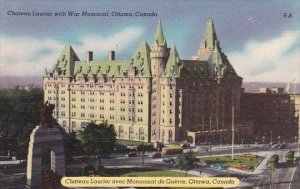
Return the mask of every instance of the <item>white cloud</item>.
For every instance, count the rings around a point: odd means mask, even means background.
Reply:
[[[33,75],[37,76],[42,74],[45,67],[49,68],[53,67],[60,52],[63,48],[65,44],[62,42],[50,39],[40,40],[33,38],[26,38],[22,37],[14,38],[10,38],[6,36],[0,36],[0,75],[21,76],[29,76]],[[132,27],[128,27],[121,31],[110,35],[106,37],[96,36],[87,36],[79,38],[79,45],[72,45],[72,46],[79,57],[84,57],[85,51],[93,51],[97,54],[101,53],[102,57],[106,57],[109,50],[115,50],[119,52],[126,50],[133,43],[142,36],[143,32],[142,28]]]
[[[236,70],[239,75],[244,78],[244,81],[267,81],[269,82],[284,81],[284,82],[293,80],[295,78],[298,83],[300,79],[300,44],[299,46],[300,37],[299,33],[295,32],[287,31],[280,36],[269,40],[261,41],[251,41],[247,42],[242,50],[229,53],[228,57],[230,61]]]

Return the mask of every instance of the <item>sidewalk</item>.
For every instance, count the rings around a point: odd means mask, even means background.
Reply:
[[[266,154],[265,158],[264,159],[256,168],[252,173],[253,174],[262,174],[267,168],[267,163],[269,159],[273,154]]]
[[[201,175],[199,171],[194,169],[195,170],[191,170],[187,172],[188,174],[198,176],[207,177],[211,177],[212,175],[205,173],[202,172]],[[240,180],[240,184],[239,187],[248,187],[249,185],[249,183],[245,182]],[[174,169],[170,171],[182,172],[180,173],[185,173],[185,171],[182,171],[177,169]]]
[[[255,169],[254,171],[249,171],[233,168],[232,168],[227,169],[234,172],[245,174],[252,175],[262,174],[267,168],[266,163],[267,165],[267,162],[271,156],[273,154],[267,154],[265,157]]]

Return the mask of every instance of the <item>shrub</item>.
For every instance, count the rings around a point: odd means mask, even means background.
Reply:
[[[267,163],[267,167],[272,168],[274,168],[278,165],[279,157],[277,154],[273,154],[270,158]]]
[[[291,150],[287,152],[285,158],[286,156],[286,160],[289,162],[294,161],[294,157],[295,151]]]

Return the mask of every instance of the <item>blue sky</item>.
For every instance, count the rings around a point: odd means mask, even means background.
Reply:
[[[27,1],[1,1],[0,16],[1,25],[0,30],[0,75],[32,75],[37,76],[41,75],[45,67],[49,68],[53,66],[59,53],[65,44],[72,45],[78,56],[83,60],[85,51],[92,50],[96,59],[106,59],[108,50],[116,50],[117,59],[128,59],[140,41],[147,41],[151,47],[158,20],[162,21],[165,35],[169,46],[175,44],[182,59],[188,59],[197,54],[197,49],[204,32],[207,19],[212,17],[214,21],[217,35],[223,50],[238,73],[246,81],[289,81],[295,78],[299,83],[300,63],[300,1],[269,1],[263,0],[245,1],[230,0],[226,1],[172,0],[126,0],[120,1],[114,0],[106,1],[87,0],[39,1],[35,0]],[[61,12],[73,11],[81,13],[82,11],[95,12],[143,12],[156,12],[158,17],[87,17],[51,16],[47,17],[37,16],[9,16],[7,11],[24,12]],[[284,13],[292,13],[293,18],[283,18]]]

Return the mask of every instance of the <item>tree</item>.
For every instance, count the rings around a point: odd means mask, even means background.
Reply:
[[[275,169],[278,164],[279,160],[279,156],[277,154],[273,154],[269,159],[267,162],[267,167],[270,168]]]
[[[83,149],[81,143],[81,141],[76,137],[76,133],[75,132],[67,133],[62,127],[58,127],[61,131],[63,136],[64,144],[64,146],[65,158],[67,162],[71,162],[72,160],[72,156],[76,156],[84,154],[83,153]]]
[[[293,162],[294,161],[294,157],[295,151],[291,150],[287,152],[286,155],[286,161],[289,162]]]
[[[116,134],[113,125],[108,125],[108,123],[104,122],[100,124],[96,124],[92,122],[87,125],[85,129],[79,133],[79,138],[81,141],[82,146],[86,154],[90,155],[94,155],[107,154],[113,152],[116,141]]]
[[[4,89],[0,90],[0,155],[6,155],[8,150],[14,154],[16,153],[17,157],[22,159],[27,157],[27,153],[29,138],[31,131],[39,124],[40,116],[40,109],[43,102],[43,90],[35,88],[28,90],[24,90],[18,88],[14,89]]]
[[[197,160],[195,157],[194,152],[190,151],[186,153],[177,157],[176,162],[175,160],[176,165],[180,170],[185,171],[185,176],[187,176],[187,171],[188,171],[194,168],[195,166],[195,164]]]

